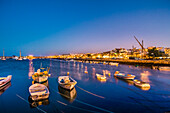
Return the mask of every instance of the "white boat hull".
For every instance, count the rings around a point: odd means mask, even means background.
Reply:
[[[49,93],[50,94],[48,89],[45,85],[36,83],[37,84],[34,84],[29,87],[29,91],[31,96],[29,96],[33,99],[31,100],[40,100],[47,99],[49,97]],[[44,90],[41,90],[42,89]],[[33,91],[34,90],[36,91]]]
[[[69,76],[59,76],[58,78],[58,82],[61,87],[65,89],[72,90],[77,83],[76,81]],[[68,80],[71,79],[73,81],[71,82],[65,83],[67,82],[62,83],[61,80]]]
[[[59,84],[62,88],[70,90],[74,88],[75,84],[63,84],[65,85]]]
[[[128,80],[132,80],[136,77],[134,76],[123,76],[118,74],[114,74],[115,77]]]
[[[98,74],[96,74],[98,80],[102,81],[106,81],[106,76]]]
[[[159,67],[158,69],[161,71],[170,71],[170,67]]]
[[[8,75],[7,77],[0,77],[0,81],[1,79],[0,83],[0,87],[2,87],[11,81],[12,77],[12,75]]]
[[[115,77],[127,80],[133,80],[135,77],[135,75],[128,74],[120,73],[118,72],[120,71],[116,71],[114,75]]]
[[[111,63],[113,62],[109,63],[109,65],[116,66],[120,65],[118,64],[120,63]]]

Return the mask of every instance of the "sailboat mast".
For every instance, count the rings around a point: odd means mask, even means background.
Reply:
[[[3,50],[3,59],[4,57],[4,48]]]
[[[21,57],[21,49],[20,51],[20,59]]]

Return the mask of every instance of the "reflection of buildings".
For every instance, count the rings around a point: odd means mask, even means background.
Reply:
[[[61,88],[63,87],[58,86],[58,89],[61,96],[70,102],[73,102],[77,95],[76,89],[74,87],[71,91]]]
[[[93,79],[95,79],[96,71],[94,67],[92,69],[92,75]]]
[[[29,72],[28,75],[30,79],[34,73],[33,63],[32,60],[29,60]]]
[[[0,95],[1,95],[11,86],[11,82],[8,83],[0,88]]]
[[[148,83],[150,82],[148,75],[149,77],[150,73],[149,71],[145,71],[141,73],[140,72],[141,78],[140,79],[145,82],[149,82]]]

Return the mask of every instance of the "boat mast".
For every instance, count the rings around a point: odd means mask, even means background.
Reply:
[[[4,48],[3,50],[3,60],[4,58]]]
[[[21,49],[20,51],[20,59],[21,57]]]

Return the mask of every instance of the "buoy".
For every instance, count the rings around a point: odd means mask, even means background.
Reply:
[[[88,71],[84,71],[84,73],[88,73]]]
[[[69,72],[67,72],[67,75],[69,75]]]
[[[111,74],[112,73],[108,73],[109,77]]]

